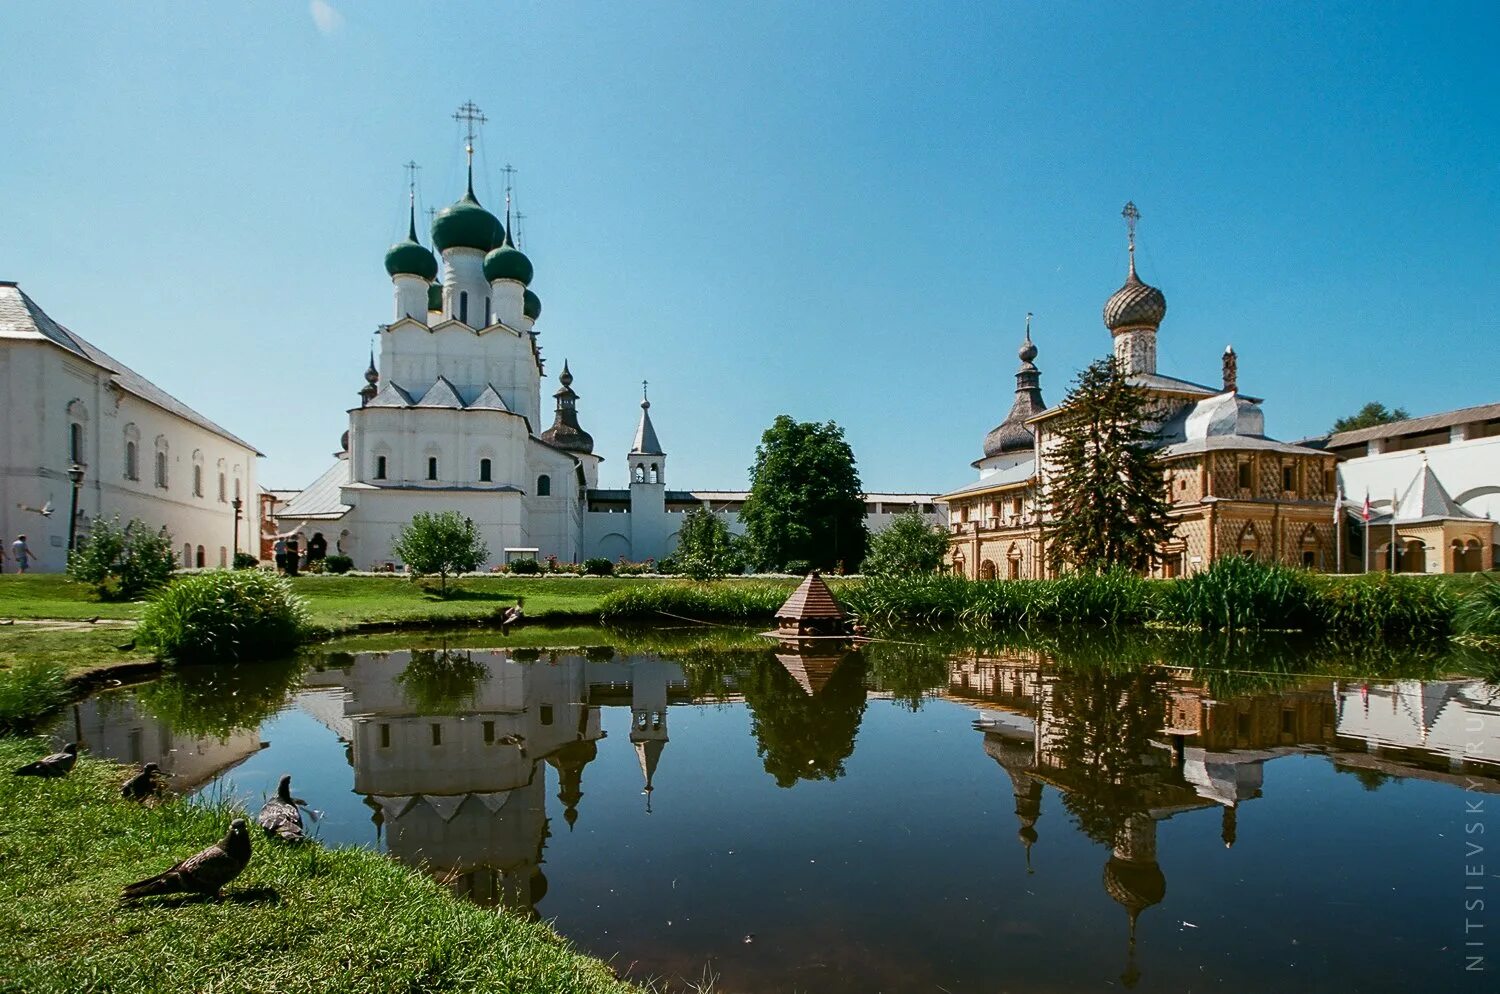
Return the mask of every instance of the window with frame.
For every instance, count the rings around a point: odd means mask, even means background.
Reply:
[[[543,474],[538,477],[537,482],[536,492],[538,496],[551,496],[551,485],[550,476]]]
[[[383,480],[387,478],[387,457],[384,455],[378,455],[375,459],[374,478],[378,480]]]
[[[84,449],[83,426],[80,422],[71,422],[69,426],[69,457],[71,464],[84,464]]]
[[[468,295],[467,291],[460,291],[460,306],[459,319],[466,324],[468,323]]]
[[[200,497],[204,496],[203,485],[203,471],[201,466],[195,465],[193,468],[193,496]]]
[[[1288,463],[1282,466],[1282,490],[1285,492],[1294,492],[1296,488],[1296,469],[1295,464]]]
[[[159,450],[155,454],[155,486],[162,489],[167,489],[168,485],[168,465],[167,452]]]
[[[125,448],[125,460],[124,475],[126,479],[134,481],[139,479],[138,458],[138,447],[136,441],[127,441]]]
[[[479,482],[492,482],[492,466],[490,458],[481,458],[479,464]]]
[[[1248,490],[1252,489],[1252,464],[1247,460],[1238,463],[1238,477],[1237,484],[1239,489],[1244,490]]]
[[[225,474],[222,470],[218,472],[217,481],[217,500],[222,503],[227,501],[227,479]]]
[[[438,459],[434,456],[429,456],[427,462],[427,479],[430,481],[436,481],[438,478]]]

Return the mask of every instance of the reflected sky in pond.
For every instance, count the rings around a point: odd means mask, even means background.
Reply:
[[[326,844],[371,846],[432,873],[465,898],[540,916],[632,977],[691,982],[716,974],[723,991],[1241,990],[1483,989],[1463,968],[1466,825],[1491,819],[1500,788],[1500,688],[1477,679],[1440,679],[1452,662],[1313,656],[1293,647],[1124,644],[1097,639],[990,648],[881,645],[858,651],[546,651],[437,648],[330,655],[311,667],[246,667],[233,677],[198,674],[92,698],[71,708],[56,733],[123,762],[158,761],[180,791],[228,792],[257,804],[284,771],[320,815],[313,832]],[[1353,676],[1364,665],[1394,675],[1381,681]]]

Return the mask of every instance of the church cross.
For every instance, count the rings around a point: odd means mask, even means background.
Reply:
[[[452,116],[454,120],[466,125],[465,141],[471,152],[474,140],[477,136],[475,130],[475,124],[481,125],[487,122],[487,118],[477,106],[471,101],[466,101]]]
[[[1134,252],[1136,227],[1141,215],[1132,200],[1125,205],[1121,216],[1126,220],[1128,233],[1130,252]]]

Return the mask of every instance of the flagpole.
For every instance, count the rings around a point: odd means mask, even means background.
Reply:
[[[1362,516],[1364,527],[1363,564],[1363,572],[1367,574],[1370,570],[1370,507],[1368,489],[1362,511]]]
[[[1393,496],[1391,506],[1391,524],[1390,545],[1391,549],[1390,566],[1390,570],[1393,574],[1397,572],[1396,539],[1396,529],[1397,497],[1396,491],[1393,488]]]
[[[1337,489],[1334,510],[1334,516],[1336,547],[1336,572],[1341,575],[1344,571],[1342,533],[1342,506],[1343,498],[1341,489]]]

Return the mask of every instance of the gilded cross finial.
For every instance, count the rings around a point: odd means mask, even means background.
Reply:
[[[474,148],[474,141],[477,136],[475,129],[475,125],[481,125],[487,122],[487,117],[482,113],[481,109],[470,100],[465,102],[452,116],[454,120],[466,124],[465,145],[469,177],[469,192],[472,196],[472,167]]]
[[[1121,213],[1127,224],[1128,236],[1128,245],[1130,265],[1130,271],[1133,275],[1135,270],[1134,261],[1136,227],[1141,215],[1139,211],[1132,201],[1128,201]]]

